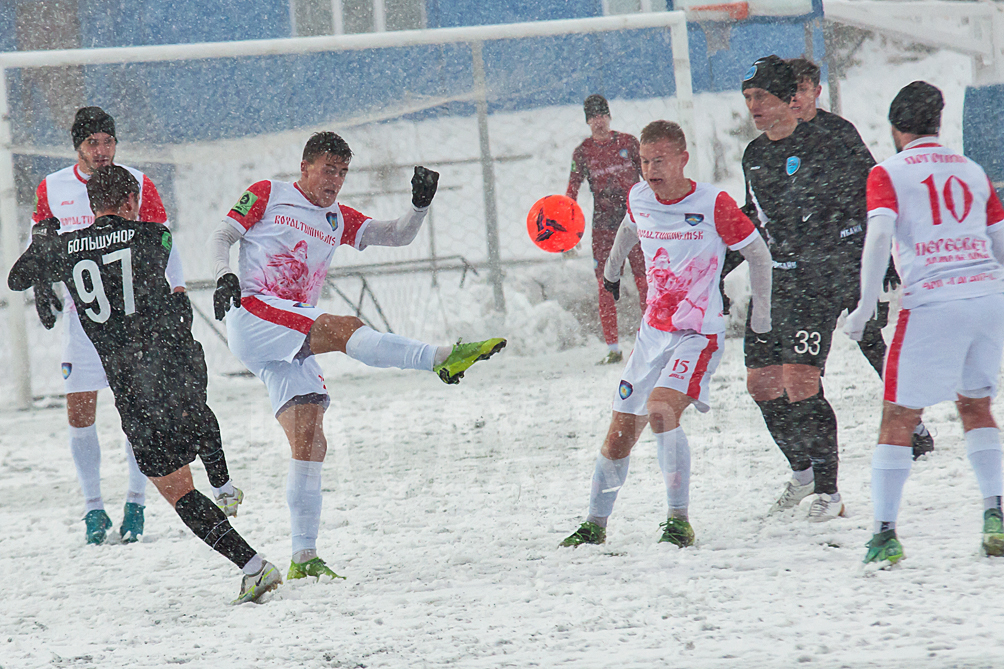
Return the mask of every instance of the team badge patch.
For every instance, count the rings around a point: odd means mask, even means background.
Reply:
[[[172,238],[169,232],[165,231],[162,235],[161,241],[164,248],[170,251],[173,245]]]
[[[72,363],[61,363],[61,372],[64,379],[68,379],[72,371]]]
[[[629,153],[627,149],[621,149],[619,152],[620,157],[624,159],[628,159],[629,157]]]
[[[245,191],[237,203],[232,207],[232,211],[236,212],[242,216],[246,216],[257,200],[259,198],[249,191]]]
[[[756,74],[757,70],[757,66],[754,64],[748,69],[743,78],[743,81],[747,81],[752,79]]]
[[[633,386],[628,382],[624,380],[621,380],[618,390],[619,397],[623,400],[626,400],[633,392]]]
[[[687,213],[684,218],[685,222],[691,226],[696,226],[704,220],[704,215],[697,213]]]
[[[800,166],[800,158],[796,156],[792,156],[787,159],[786,166],[786,173],[790,176],[796,173]]]
[[[293,307],[298,308],[310,308],[310,305],[305,304],[301,302],[294,302]]]
[[[338,217],[336,213],[332,212],[328,212],[326,215],[326,219],[330,226],[333,232],[337,229],[338,225]]]

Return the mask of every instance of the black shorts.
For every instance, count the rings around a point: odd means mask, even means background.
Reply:
[[[799,364],[813,366],[823,370],[831,345],[833,332],[839,315],[848,305],[850,290],[845,281],[837,281],[795,268],[789,269],[775,268],[773,272],[771,314],[773,327],[769,333],[758,335],[750,328],[751,308],[748,312],[744,344],[745,362],[746,368],[758,368],[786,364]]]
[[[118,350],[112,355],[103,355],[102,360],[121,420],[122,428],[132,445],[140,472],[149,477],[166,476],[192,462],[201,450],[219,442],[219,428],[215,416],[206,404],[207,370],[202,346],[187,332],[170,342],[131,344]]]

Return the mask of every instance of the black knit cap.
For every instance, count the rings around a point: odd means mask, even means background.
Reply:
[[[71,131],[74,149],[78,149],[83,142],[91,135],[97,133],[105,133],[115,137],[115,127],[114,118],[98,107],[84,107],[77,111]]]
[[[924,81],[914,81],[901,89],[892,102],[890,106],[888,118],[893,127],[902,132],[918,135],[935,135],[939,132],[944,101],[941,91],[936,87]]]
[[[585,117],[587,122],[592,118],[597,116],[610,115],[609,107],[607,101],[602,95],[596,94],[592,94],[585,99],[584,104],[584,109]]]
[[[742,80],[742,90],[744,91],[750,88],[760,88],[777,97],[786,103],[790,102],[797,91],[798,85],[792,66],[778,56],[773,54],[759,59],[750,68]]]

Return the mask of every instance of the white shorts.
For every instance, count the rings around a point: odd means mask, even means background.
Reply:
[[[96,391],[108,387],[108,382],[99,356],[93,344],[86,334],[80,322],[78,312],[72,308],[66,308],[63,313],[64,326],[63,335],[63,351],[61,369],[64,380],[64,390],[65,394]]]
[[[312,355],[304,355],[304,344],[313,322],[325,312],[317,307],[271,296],[242,297],[242,308],[228,311],[226,322],[229,347],[248,369],[266,384],[275,416],[289,406],[306,403],[319,404],[326,408],[330,402],[320,367]]]
[[[673,389],[692,398],[695,407],[702,413],[709,410],[709,381],[720,361],[722,354],[720,343],[721,335],[705,335],[689,330],[670,332],[661,331],[643,322],[639,329],[635,345],[624,371],[613,402],[613,411],[642,416],[647,414],[647,402],[650,394],[657,387]]]
[[[1004,293],[973,298],[926,304],[911,310],[901,309],[893,340],[888,349],[884,370],[885,400],[912,409],[920,409],[945,401],[957,399],[957,395],[972,398],[992,397],[996,395],[1004,341]]]

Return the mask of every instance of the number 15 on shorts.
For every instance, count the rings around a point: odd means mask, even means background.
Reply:
[[[796,334],[796,342],[794,346],[794,352],[800,354],[808,353],[811,355],[818,355],[820,351],[820,333],[815,331],[810,332],[805,330],[799,330]]]

